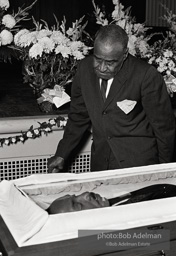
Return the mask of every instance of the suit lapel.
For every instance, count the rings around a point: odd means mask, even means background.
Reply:
[[[113,82],[112,82],[110,90],[107,98],[104,104],[104,109],[107,108],[114,98],[115,97],[116,97],[122,88],[124,84],[127,79],[128,74],[127,70],[124,64],[124,66],[118,73],[114,78]]]
[[[100,89],[99,79],[94,72],[94,70],[92,73],[90,87],[91,85],[90,91],[93,98],[91,98],[103,106],[104,105],[104,101],[103,101]],[[93,95],[92,93],[93,91]]]

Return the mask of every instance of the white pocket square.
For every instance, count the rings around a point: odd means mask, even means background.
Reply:
[[[137,102],[138,101],[134,101],[125,99],[125,100],[118,102],[117,101],[117,106],[126,114],[130,113],[133,109],[135,106]]]

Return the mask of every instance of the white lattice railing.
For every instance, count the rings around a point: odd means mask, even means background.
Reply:
[[[14,179],[30,175],[36,173],[47,173],[47,159],[52,156],[55,152],[59,141],[62,138],[64,129],[55,127],[52,132],[46,136],[44,134],[41,138],[31,139],[27,140],[24,144],[20,142],[9,146],[4,145],[4,146],[0,148],[0,180],[5,179]],[[43,122],[51,117],[49,116],[45,117],[40,117],[14,118],[4,118],[0,119],[0,138],[5,137],[9,137],[24,131],[28,130],[31,125],[37,126],[39,122]],[[82,172],[86,172],[90,171],[90,158],[91,142],[91,138],[87,138],[79,150],[78,154],[72,159],[70,161],[68,165],[68,171],[76,173]]]

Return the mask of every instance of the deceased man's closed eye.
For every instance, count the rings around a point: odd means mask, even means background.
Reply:
[[[59,198],[52,202],[47,211],[49,214],[53,214],[78,211],[89,209],[100,208],[104,207],[120,205],[139,202],[170,197],[176,196],[176,186],[171,184],[156,184],[158,185],[153,185],[122,195],[118,197],[109,199],[102,197],[98,194],[96,194],[92,192],[85,192],[79,195],[67,195],[63,197]]]

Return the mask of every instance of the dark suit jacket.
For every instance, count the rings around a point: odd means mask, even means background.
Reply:
[[[117,160],[120,168],[170,162],[172,158],[174,144],[175,130],[175,120],[170,101],[162,75],[152,66],[141,60],[129,55],[125,61],[122,68],[114,78],[107,100],[103,102],[100,90],[99,79],[95,74],[92,65],[93,57],[89,56],[81,61],[76,74],[72,85],[71,106],[68,123],[63,138],[60,142],[57,149],[56,154],[66,159],[79,142],[82,136],[91,124],[93,135],[93,142],[91,154],[91,166],[93,171],[103,170],[107,169],[110,148]],[[138,102],[130,113],[125,114],[123,110],[117,106],[117,102],[120,102],[126,99]]]

